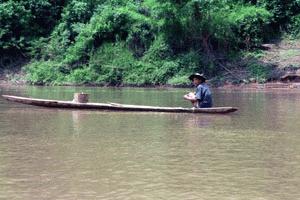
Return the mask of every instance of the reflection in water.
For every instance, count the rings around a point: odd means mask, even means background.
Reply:
[[[82,119],[82,111],[71,111],[72,115],[73,129],[73,135],[75,136],[79,136],[80,132],[80,122]]]
[[[94,111],[49,109],[10,103],[0,99],[0,199],[169,199],[261,199],[265,200],[300,199],[300,158],[299,153],[300,149],[299,124],[300,111],[299,104],[300,94],[294,93],[282,94],[262,92],[231,92],[222,90],[214,92],[216,104],[240,107],[240,112],[229,115],[183,114],[167,113],[104,112]],[[136,103],[158,105],[185,106],[185,102],[177,99],[185,90],[178,89],[157,91],[153,89],[116,89],[89,88],[93,100],[105,101],[130,102],[133,97]],[[66,97],[79,88],[63,89],[43,88],[11,90],[6,89],[5,93],[28,94],[38,97],[58,98],[62,95]]]
[[[221,124],[230,124],[231,122],[231,116],[229,115],[189,115],[182,119],[183,118],[179,119],[184,122],[184,126],[190,127],[191,128],[195,127],[202,128],[209,128],[214,127]]]

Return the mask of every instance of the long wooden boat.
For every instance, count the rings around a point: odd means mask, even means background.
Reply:
[[[113,103],[78,103],[71,101],[50,100],[44,99],[30,98],[15,96],[6,95],[2,95],[3,98],[9,101],[25,104],[37,106],[56,108],[84,109],[104,110],[123,111],[131,111],[154,112],[163,112],[186,113],[217,113],[222,114],[234,112],[239,109],[232,107],[224,107],[202,108],[194,108],[172,107],[157,107],[153,106],[133,105]]]

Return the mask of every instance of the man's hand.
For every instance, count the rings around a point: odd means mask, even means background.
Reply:
[[[197,101],[197,100],[194,93],[192,92],[189,93],[185,95],[184,94],[184,99],[192,101]]]

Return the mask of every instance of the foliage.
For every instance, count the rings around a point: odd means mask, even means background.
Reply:
[[[127,85],[172,84],[188,84],[187,76],[195,71],[205,73],[212,78],[220,75],[221,71],[217,64],[219,57],[225,60],[230,60],[231,55],[237,55],[246,50],[256,50],[262,43],[272,40],[274,36],[287,28],[295,36],[299,36],[300,14],[300,0],[282,0],[212,0],[208,1],[200,0],[145,0],[141,1],[131,0],[67,0],[60,0],[56,1],[48,0],[0,0],[0,53],[18,52],[22,55],[32,59],[31,63],[26,66],[27,78],[28,82],[34,84],[63,84],[67,83],[78,84]],[[247,68],[252,74],[262,80],[267,76],[267,71],[255,64],[251,63]]]
[[[261,44],[266,37],[267,39],[267,35],[264,34],[268,31],[266,31],[271,20],[271,15],[268,11],[263,8],[258,8],[254,6],[237,6],[234,10],[229,16],[229,20],[233,25],[234,31],[240,44],[244,44],[247,48],[249,48],[254,45],[257,46]]]
[[[73,70],[70,74],[68,74],[66,78],[67,82],[74,84],[84,84],[93,83],[97,78],[97,74],[92,68],[88,67],[84,67],[82,68]]]
[[[290,21],[291,17],[300,11],[299,2],[298,0],[284,0],[286,1],[278,0],[266,0],[262,1],[264,5],[273,15],[274,26],[276,26],[282,28],[286,26]]]
[[[294,16],[291,21],[291,23],[289,27],[289,30],[293,37],[298,38],[300,37],[300,14],[299,14],[295,16]]]
[[[135,60],[131,52],[125,47],[125,42],[121,43],[107,43],[102,45],[98,50],[94,51],[91,57],[89,64],[92,69],[94,69],[98,76],[95,82],[102,84],[115,85],[119,85],[123,83],[124,76],[128,73],[130,73],[130,71],[135,64]]]
[[[262,63],[254,62],[250,62],[247,66],[250,72],[250,79],[257,81],[255,82],[263,83],[267,81],[268,80],[271,73],[271,67],[266,65]]]
[[[46,36],[52,29],[55,25],[59,17],[61,11],[61,7],[65,4],[63,0],[54,1],[46,0],[20,0],[16,1],[12,0],[0,1],[0,51],[13,49],[22,51],[26,50],[32,39],[42,36]]]
[[[60,84],[65,81],[65,77],[61,69],[62,67],[60,63],[57,63],[53,61],[38,61],[30,64],[25,67],[25,70],[27,74],[27,81],[30,83],[38,85],[47,85],[51,84],[53,85]]]

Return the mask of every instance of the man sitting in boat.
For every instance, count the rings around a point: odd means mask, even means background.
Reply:
[[[212,107],[212,97],[211,92],[207,84],[206,83],[206,79],[204,75],[203,74],[195,73],[196,74],[192,74],[189,78],[193,83],[196,87],[196,91],[193,93],[191,93],[184,95],[184,99],[191,101],[191,102],[195,108],[208,108]]]

